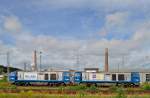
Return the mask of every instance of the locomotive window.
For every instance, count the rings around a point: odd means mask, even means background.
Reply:
[[[118,80],[124,80],[124,74],[118,74]]]
[[[56,74],[50,74],[50,80],[56,80]]]
[[[45,80],[46,80],[50,79],[47,77],[50,75],[46,74],[45,75]]]
[[[75,73],[76,78],[77,77],[82,75],[79,73]]]
[[[116,80],[116,74],[112,74],[112,80]]]
[[[146,74],[146,81],[150,81],[150,74]]]
[[[64,72],[66,73],[63,73],[64,76],[70,76],[70,73]]]

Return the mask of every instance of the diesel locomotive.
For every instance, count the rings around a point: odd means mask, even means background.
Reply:
[[[28,85],[39,84],[54,85],[62,85],[77,84],[75,85],[82,84],[89,84],[100,85],[105,84],[126,85],[140,85],[140,83],[145,82],[146,82],[150,81],[150,73],[134,72],[111,72],[107,73],[103,72],[80,72],[60,71],[42,72],[30,72],[18,71],[14,71],[16,72],[11,72],[9,75],[9,80],[12,84],[19,85]]]

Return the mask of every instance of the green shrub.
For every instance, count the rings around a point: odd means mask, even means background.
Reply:
[[[118,88],[117,86],[113,85],[108,89],[112,92],[116,92]]]
[[[2,80],[0,80],[0,82],[7,82],[7,76],[4,76]]]
[[[117,89],[117,94],[116,98],[127,98],[127,95],[126,97],[125,92],[122,87],[121,87]]]
[[[15,89],[18,88],[14,85],[9,84],[11,83],[5,82],[0,82],[0,89]]]
[[[78,90],[86,90],[87,89],[86,85],[78,85],[77,88],[78,86]]]
[[[93,85],[88,88],[86,89],[91,92],[95,92],[95,93],[99,91],[99,89],[94,85]]]
[[[148,82],[142,84],[142,89],[146,90],[150,90],[150,83],[146,83]]]
[[[11,84],[10,89],[17,89],[17,86],[16,85],[12,85]]]

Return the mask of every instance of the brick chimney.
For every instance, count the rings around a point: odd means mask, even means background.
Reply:
[[[32,69],[33,71],[37,71],[37,60],[36,49],[33,54],[33,62]]]
[[[108,69],[109,66],[108,61],[108,48],[105,48],[105,70],[103,71],[108,72],[109,71],[109,67]]]

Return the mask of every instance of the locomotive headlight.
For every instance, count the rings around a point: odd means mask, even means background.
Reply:
[[[64,80],[70,80],[68,78]]]
[[[139,82],[139,79],[136,79],[137,82]]]
[[[12,78],[11,76],[11,80],[14,80],[13,76]]]

